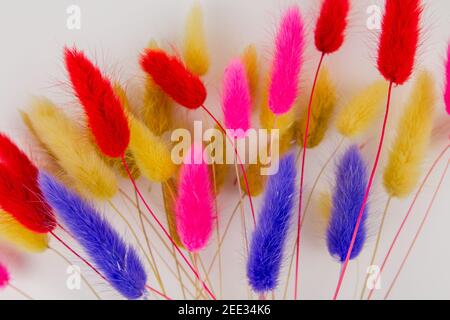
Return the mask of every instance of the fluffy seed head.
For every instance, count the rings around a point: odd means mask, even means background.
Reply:
[[[320,15],[317,22],[315,30],[315,44],[317,49],[322,53],[329,54],[338,50],[343,44],[345,36],[345,30],[347,26],[347,18],[350,6],[349,0],[323,0]]]
[[[66,48],[64,53],[66,66],[73,89],[83,107],[87,117],[88,123],[96,142],[102,152],[109,157],[115,158],[123,156],[128,145],[130,133],[125,115],[119,99],[114,92],[110,80],[105,76],[101,72],[80,50]]]
[[[297,6],[290,7],[283,17],[279,27],[275,42],[275,51],[271,73],[270,87],[269,92],[269,105],[271,109],[276,115],[280,115],[289,111],[293,105],[298,95],[298,87],[299,75],[303,61],[304,39],[304,27],[300,12]]]
[[[387,80],[396,84],[401,85],[409,79],[413,71],[419,39],[420,27],[420,18],[422,11],[421,0],[386,0],[385,11],[382,23],[382,30],[379,42],[378,55],[378,68],[380,72]]]
[[[207,94],[204,86],[199,77],[188,70],[178,58],[174,56],[170,56],[162,50],[148,49],[142,54],[140,62],[142,69],[149,74],[157,85],[177,103],[189,109],[196,109],[203,105],[206,99]]]

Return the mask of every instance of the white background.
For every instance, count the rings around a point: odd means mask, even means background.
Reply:
[[[49,0],[33,1],[2,1],[0,12],[0,38],[2,43],[0,54],[0,130],[9,134],[26,150],[32,152],[33,146],[20,119],[18,109],[26,109],[32,95],[46,95],[67,109],[77,108],[68,86],[62,63],[62,48],[66,45],[75,45],[97,61],[104,71],[126,83],[131,91],[143,78],[137,63],[140,52],[153,37],[165,46],[180,50],[185,18],[193,1],[156,0],[110,1],[103,0],[75,1]],[[209,91],[208,106],[217,106],[223,69],[231,58],[238,56],[245,46],[251,43],[255,43],[261,56],[261,67],[265,70],[269,61],[276,24],[282,11],[294,2],[302,8],[310,39],[319,5],[319,1],[231,0],[201,1],[204,10],[206,30],[212,63],[211,69],[205,80]],[[450,232],[450,202],[449,198],[450,178],[447,177],[434,206],[429,220],[391,296],[398,299],[415,298],[450,298]],[[340,105],[365,85],[379,77],[375,64],[377,33],[366,28],[368,6],[374,4],[382,5],[384,1],[354,0],[347,39],[341,51],[327,58],[326,62],[337,85]],[[4,243],[0,243],[0,260],[8,265],[15,285],[38,299],[92,299],[92,294],[84,287],[80,290],[71,291],[66,288],[66,264],[51,252],[35,255],[21,253]],[[305,225],[301,259],[301,299],[330,299],[337,282],[339,266],[328,254],[325,245],[323,224],[316,210],[311,210]],[[440,96],[443,85],[443,65],[446,47],[450,36],[450,2],[446,0],[430,0],[425,2],[422,40],[417,61],[417,69],[428,69],[434,73]],[[245,282],[245,262],[239,218],[233,223],[224,248],[224,298],[246,298]],[[341,295],[342,298],[352,299],[360,289],[373,244],[373,237],[387,197],[379,181],[379,174],[370,201],[370,237],[365,250],[358,260],[350,264]],[[447,154],[423,192],[382,280],[383,289],[391,280],[431,197],[432,192],[448,158]],[[306,193],[319,169],[339,140],[335,130],[328,132],[325,142],[318,148],[308,153]],[[394,201],[389,213],[378,260],[383,256],[411,200]],[[427,169],[448,140],[448,120],[445,116],[442,99],[438,99],[436,120],[441,124],[446,122],[447,134],[436,135],[423,166]],[[85,274],[104,298],[121,298],[52,239],[51,244],[80,266]],[[307,95],[319,56],[309,41],[305,67],[302,77],[302,96]],[[227,221],[238,196],[231,177],[226,190],[219,198],[220,217]],[[393,109],[386,147],[392,139],[399,112],[410,90],[409,84],[394,91]],[[66,26],[66,8],[74,3],[81,8],[81,30],[68,30]],[[97,204],[131,243],[131,236],[107,204]],[[161,268],[170,296],[181,298],[180,292],[172,276]],[[162,218],[163,212],[159,186],[155,185],[149,199]],[[330,169],[321,183],[320,190],[327,190],[334,180]],[[216,246],[213,240],[202,256],[207,263],[214,253]],[[22,298],[13,291],[9,289],[0,292],[0,299]],[[288,259],[286,259],[277,298],[282,298]],[[215,270],[211,275],[216,290],[218,277]],[[373,150],[364,154],[371,164],[373,157]],[[194,113],[195,118],[210,121],[201,113]],[[375,297],[382,298],[386,290],[381,290]],[[124,181],[122,186],[131,192],[128,182]],[[116,199],[116,203],[124,210],[121,199]],[[136,222],[134,213],[130,213],[132,222]],[[152,276],[149,283],[157,287]],[[293,291],[290,287],[288,298],[292,297]],[[292,238],[287,246],[291,252]],[[144,188],[148,183],[142,180],[141,184]],[[167,257],[169,264],[174,261]]]

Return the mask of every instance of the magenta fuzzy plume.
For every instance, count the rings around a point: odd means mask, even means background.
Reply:
[[[447,113],[450,115],[450,45],[449,43],[447,54],[446,69],[446,73],[445,77],[446,81],[445,88],[444,99]]]
[[[224,115],[226,128],[234,130],[233,138],[241,138],[245,136],[245,132],[250,128],[250,118],[251,100],[249,86],[245,68],[243,64],[240,60],[236,59],[231,62],[225,70],[223,84],[222,107]]]
[[[6,287],[9,283],[10,277],[8,271],[4,265],[0,263],[0,289],[2,289]]]
[[[296,100],[298,93],[299,74],[303,63],[304,39],[304,27],[301,15],[298,7],[294,6],[289,8],[283,17],[277,33],[275,44],[276,47],[273,61],[269,92],[269,105],[272,112],[277,115],[284,114],[290,110]]]
[[[176,215],[177,229],[181,240],[186,249],[192,252],[198,252],[206,246],[211,234],[213,223],[213,195],[208,168],[203,155],[203,148],[201,144],[193,144],[184,160],[184,163],[180,171],[178,190],[178,195],[176,203]]]

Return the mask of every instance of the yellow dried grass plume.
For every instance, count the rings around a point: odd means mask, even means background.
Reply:
[[[172,178],[162,184],[162,191],[164,203],[165,210],[168,226],[168,230],[170,235],[174,241],[180,248],[184,247],[180,239],[177,229],[175,211],[175,203],[177,195],[177,187],[175,179]]]
[[[426,150],[429,143],[432,126],[434,110],[436,100],[433,77],[427,72],[422,72],[418,77],[414,86],[411,96],[398,125],[396,138],[391,149],[387,165],[384,172],[384,185],[389,195],[393,197],[406,197],[413,191],[420,177],[421,164],[425,156]]]
[[[324,67],[321,71],[318,78],[313,100],[312,105],[310,121],[308,133],[307,148],[313,148],[319,145],[324,138],[326,131],[328,130],[330,121],[336,106],[337,101],[336,88],[330,77],[328,70]],[[303,146],[304,138],[306,127],[308,109],[306,106],[303,110],[298,126],[297,137],[297,142],[299,146]]]
[[[365,132],[376,119],[383,109],[383,102],[386,98],[388,85],[385,81],[381,80],[375,82],[366,88],[365,88],[350,100],[342,109],[339,113],[336,120],[336,126],[339,132],[344,136],[348,138],[353,138]]]
[[[4,239],[14,245],[15,245],[24,250],[33,253],[40,253],[45,251],[48,247],[48,236],[44,234],[37,234],[30,231],[24,227],[19,223],[10,215],[2,210],[0,210],[0,238]]]
[[[142,102],[141,116],[145,124],[154,135],[160,136],[172,128],[172,116],[173,102],[158,85],[156,85],[152,78],[148,76],[146,80]],[[157,49],[159,48],[156,42],[153,39],[148,46],[151,49]]]
[[[246,70],[246,73],[249,85],[250,92],[252,100],[252,105],[255,109],[257,105],[256,103],[258,91],[259,77],[258,64],[258,60],[257,51],[255,45],[248,45],[244,51],[241,58]]]
[[[110,199],[115,195],[118,189],[118,185],[116,177],[113,171],[102,159],[98,154],[95,148],[79,126],[69,118],[49,100],[45,98],[39,98],[34,100],[30,111],[28,114],[28,118],[35,134],[51,153],[59,165],[72,180],[74,185],[80,193],[88,197],[100,199]]]
[[[170,151],[166,143],[159,137],[153,134],[142,122],[132,115],[128,115],[128,119],[130,128],[130,140],[129,149],[133,156],[137,166],[143,175],[148,179],[155,182],[164,182],[174,175],[177,166],[172,162]]]
[[[210,64],[203,23],[203,17],[202,10],[199,4],[195,4],[191,9],[187,18],[184,42],[184,61],[189,70],[197,75],[202,76],[208,72]]]

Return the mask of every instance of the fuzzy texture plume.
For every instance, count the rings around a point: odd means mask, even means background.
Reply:
[[[258,105],[255,102],[258,92],[259,76],[259,72],[258,57],[256,47],[253,45],[248,45],[244,51],[241,58],[245,68],[249,85],[250,93],[252,100],[252,105],[254,108]]]
[[[277,286],[283,255],[286,240],[289,228],[292,218],[292,210],[294,205],[295,195],[296,172],[295,165],[295,156],[291,153],[280,160],[279,169],[277,174],[269,177],[263,204],[251,242],[249,257],[247,265],[247,275],[250,285],[255,292],[262,293],[274,290]]]
[[[105,76],[101,72],[80,50],[66,48],[64,53],[66,66],[73,89],[84,109],[88,122],[90,128],[97,144],[102,152],[109,157],[116,158],[123,156],[128,145],[130,134],[125,115],[119,99],[114,93],[110,80]]]
[[[38,234],[30,231],[23,226],[19,223],[9,214],[1,210],[0,211],[0,238],[5,240],[13,244],[26,251],[33,253],[40,253],[44,251],[48,248],[48,236],[44,234]]]
[[[126,115],[134,115],[134,109],[129,100],[126,92],[124,88],[117,81],[114,85],[114,91],[121,103],[124,109]],[[125,158],[132,176],[135,180],[139,178],[141,174],[139,169],[136,164],[135,160],[131,152],[128,147],[125,153]],[[114,168],[118,170],[121,175],[125,178],[128,178],[128,174],[122,163],[121,159],[114,158],[109,161]]]
[[[154,82],[151,76],[147,76],[145,84],[141,114],[143,120],[146,125],[155,135],[160,136],[171,128],[173,120],[172,117],[173,102],[169,96]],[[147,48],[157,50],[159,49],[157,42],[152,40]]]
[[[387,83],[384,81],[376,81],[353,97],[351,99],[339,112],[336,121],[336,126],[339,132],[344,136],[348,138],[353,138],[362,134],[373,124],[383,109],[384,105],[383,103],[385,99],[388,87]]]
[[[119,235],[105,219],[89,204],[83,200],[77,195],[67,189],[48,174],[41,172],[39,175],[39,183],[45,197],[74,238],[78,241],[101,272],[115,289],[128,299],[135,299],[139,298],[144,294],[146,281],[147,280],[144,268],[135,250],[126,244]]]
[[[170,235],[179,248],[183,248],[183,245],[178,234],[176,223],[175,204],[177,196],[177,186],[174,178],[167,180],[167,182],[162,184],[162,192],[164,204],[165,211],[168,225],[168,230]]]
[[[315,29],[315,43],[317,50],[325,54],[330,54],[337,51],[343,44],[345,36],[345,30],[347,26],[347,18],[350,7],[349,0],[323,0],[320,13]]]
[[[382,30],[379,43],[378,56],[378,68],[380,72],[387,80],[396,84],[400,85],[407,81],[412,74],[415,61],[419,38],[420,28],[420,18],[422,11],[420,0],[386,0],[385,12],[382,23]]]
[[[332,201],[330,193],[326,192],[321,192],[318,197],[318,206],[321,218],[325,221],[328,226],[328,224],[330,219],[332,208]]]
[[[149,74],[157,85],[177,103],[189,109],[196,109],[203,105],[207,97],[206,89],[198,76],[189,71],[177,57],[169,55],[161,50],[148,49],[142,54],[140,62],[142,69]]]
[[[37,185],[37,169],[28,158],[9,138],[0,133],[0,208],[7,212],[25,227],[37,233],[46,233],[53,230],[56,224],[55,218],[52,213],[50,208],[46,203],[42,201],[42,195]]]
[[[329,221],[327,233],[327,245],[330,255],[336,258],[342,263],[345,261],[347,255],[362,203],[364,198],[367,182],[367,169],[357,146],[352,146],[346,152],[339,161],[336,174],[334,192],[332,198],[331,216]],[[361,222],[351,254],[350,259],[356,258],[362,250],[366,239],[366,223],[368,208],[367,205],[364,210]]]
[[[183,166],[181,167],[178,188],[178,195],[176,203],[176,221],[179,236],[186,249],[192,252],[198,252],[206,246],[211,234],[214,216],[213,212],[214,204],[214,197],[208,169],[204,159],[202,145],[194,144],[190,149],[185,158]]]
[[[257,197],[263,193],[267,178],[267,177],[261,174],[262,165],[259,163],[254,164],[250,164],[246,169],[247,179],[249,187],[250,195],[253,197]],[[242,175],[240,178],[240,185],[242,190],[247,193],[245,180]]]
[[[446,110],[447,112],[450,116],[450,45],[448,46],[447,57],[446,66],[445,85],[444,102],[445,100]]]
[[[224,114],[225,124],[225,128],[235,130],[234,137],[237,138],[243,138],[246,132],[250,127],[251,98],[250,95],[249,86],[244,65],[240,60],[233,60],[227,67],[224,74],[222,100],[222,109]]]
[[[8,286],[10,280],[10,276],[8,271],[4,265],[0,263],[0,289],[2,289]]]
[[[337,103],[337,97],[335,85],[330,78],[328,70],[324,67],[320,72],[312,105],[307,144],[307,148],[313,148],[317,146],[322,142],[329,127],[329,124]],[[297,134],[297,141],[298,145],[303,146],[305,132],[308,113],[307,107],[304,110],[300,119]]]
[[[14,172],[25,183],[35,183],[37,176],[37,169],[25,154],[4,134],[0,133],[0,165],[4,166]]]
[[[276,115],[271,109],[269,105],[270,76],[267,76],[266,81],[266,85],[262,94],[261,109],[259,117],[260,123],[262,128],[269,130],[273,128],[275,129],[279,129],[281,136],[288,130],[294,126],[298,111],[296,107],[291,108],[288,112],[282,115]]]
[[[201,8],[199,4],[195,4],[192,8],[187,18],[186,25],[186,31],[184,41],[184,53],[183,51],[184,60],[188,69],[198,76],[202,76],[207,73],[210,65],[203,23],[203,17]]]
[[[406,197],[413,191],[420,177],[421,164],[424,159],[427,147],[429,143],[432,127],[435,104],[435,97],[434,81],[429,73],[424,72],[419,75],[412,94],[401,119],[397,131],[397,135],[390,152],[388,162],[384,172],[384,185],[389,195],[395,197]]]
[[[174,174],[176,167],[172,161],[170,151],[167,145],[161,138],[156,136],[139,120],[133,116],[129,115],[129,122],[131,133],[131,138],[129,147],[134,157],[137,166],[145,177],[150,180],[156,182],[162,182],[166,181]]]
[[[118,185],[116,177],[113,171],[102,159],[98,154],[95,148],[78,125],[70,119],[48,99],[40,98],[33,102],[29,115],[29,120],[35,134],[51,153],[60,166],[73,181],[76,189],[86,196],[98,199],[110,199],[115,195],[118,189]]]
[[[225,183],[229,169],[229,165],[226,161],[227,150],[227,146],[225,134],[221,131],[217,124],[215,128],[222,136],[222,138],[217,140],[212,141],[207,147],[208,149],[211,145],[211,148],[223,150],[222,155],[222,159],[220,159],[218,154],[214,154],[214,162],[209,165],[210,176],[210,180],[213,184],[213,190],[216,196],[220,192],[222,188]]]
[[[298,87],[299,75],[303,61],[304,39],[304,28],[302,18],[298,7],[295,6],[288,9],[283,17],[276,36],[275,45],[276,46],[273,61],[269,93],[269,104],[270,108],[277,116],[288,112],[293,105],[298,95]]]

